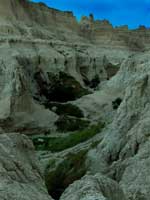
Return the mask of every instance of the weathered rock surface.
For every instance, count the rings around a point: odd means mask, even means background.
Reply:
[[[42,174],[39,165],[39,163],[36,158],[34,152],[34,148],[31,141],[26,137],[26,136],[15,133],[12,133],[8,134],[1,134],[0,137],[0,199],[3,200],[36,200],[34,199],[41,200],[52,200],[52,199],[48,194],[45,187]]]
[[[102,81],[107,79],[107,74],[103,63],[104,53],[98,56],[97,48],[90,46],[85,46],[85,49],[80,52],[83,46],[78,46],[77,49],[73,47],[68,47],[68,45],[54,43],[52,47],[49,42],[45,40],[41,41],[33,41],[34,39],[30,41],[25,41],[16,39],[9,42],[3,41],[0,48],[1,55],[0,58],[0,67],[1,71],[0,76],[1,81],[0,88],[1,93],[0,102],[0,113],[0,123],[6,132],[17,131],[31,134],[35,133],[38,129],[44,132],[50,129],[55,129],[54,124],[58,117],[58,116],[43,106],[50,100],[56,99],[59,101],[73,100],[72,97],[65,100],[62,99],[72,95],[74,99],[81,96],[86,93],[81,92],[81,95],[79,92],[85,90],[85,87],[95,87]],[[70,75],[74,81],[70,82],[66,80],[62,85],[65,83],[70,84],[69,88],[58,87],[55,77],[59,77],[60,72],[65,72],[69,78]],[[117,58],[117,63],[122,62],[122,55]],[[113,53],[109,52],[107,56],[110,60],[112,59],[108,57]],[[54,98],[54,91],[57,98]],[[116,63],[115,60],[110,62]],[[27,126],[29,130],[25,130]],[[62,95],[58,98],[60,93]]]
[[[149,145],[150,121],[150,100],[149,96],[150,84],[150,61],[149,57],[150,37],[150,30],[142,26],[135,30],[129,30],[127,26],[114,28],[108,20],[94,20],[93,16],[83,17],[79,24],[71,12],[63,12],[47,7],[41,3],[37,4],[22,0],[17,1],[11,0],[0,0],[0,125],[3,130],[0,129],[0,133],[10,132],[10,134],[0,134],[0,198],[5,200],[9,199],[20,200],[36,199],[43,200],[49,199],[37,165],[32,152],[32,146],[27,138],[18,134],[12,134],[13,131],[28,134],[44,134],[51,133],[55,134],[57,129],[56,125],[62,118],[61,125],[67,119],[81,118],[91,122],[105,121],[105,128],[101,134],[98,147],[89,151],[86,161],[87,166],[92,175],[86,176],[69,187],[62,196],[60,200],[74,200],[78,199],[85,200],[105,199],[112,200],[128,199],[133,200],[148,200],[150,195]],[[77,152],[81,149],[88,149],[82,143],[65,152]],[[44,151],[47,161],[52,154]],[[70,170],[74,168],[71,162]],[[97,146],[96,142],[91,148]],[[59,159],[64,159],[62,154]],[[99,173],[104,175],[93,175]],[[91,146],[91,142],[87,146]]]
[[[120,188],[118,184],[114,181],[100,174],[97,174],[93,176],[92,175],[88,175],[84,176],[81,180],[75,182],[66,189],[66,190],[61,197],[60,200],[70,200],[68,199],[75,200],[126,200],[126,199],[123,192]]]
[[[150,85],[149,82],[149,61],[146,59],[149,53],[135,55],[126,62],[126,67],[123,65],[119,73],[112,80],[110,84],[113,86],[114,83],[123,89],[125,87],[125,92],[124,96],[123,101],[120,106],[113,121],[110,125],[106,133],[105,131],[104,137],[102,141],[98,146],[97,150],[93,150],[89,152],[89,164],[93,173],[99,172],[107,174],[110,177],[118,182],[121,187],[124,191],[127,198],[130,199],[134,199],[138,200],[143,199],[149,199],[149,187],[150,183],[148,162],[149,164],[149,133],[150,129],[149,124],[149,97],[148,93]]]

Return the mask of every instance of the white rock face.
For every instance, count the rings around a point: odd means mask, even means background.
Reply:
[[[6,132],[18,131],[28,134],[34,134],[38,131],[43,133],[50,130],[54,131],[56,128],[54,124],[57,121],[58,117],[55,113],[45,108],[43,105],[50,97],[49,91],[51,90],[50,86],[53,81],[49,78],[51,74],[57,75],[61,72],[65,72],[66,74],[70,75],[84,87],[96,87],[102,82],[111,77],[108,69],[113,70],[112,66],[120,66],[123,61],[134,51],[119,40],[117,32],[117,38],[112,37],[111,41],[105,30],[95,42],[97,37],[93,36],[93,41],[89,36],[85,37],[84,32],[88,31],[82,29],[83,23],[78,24],[75,18],[71,12],[62,12],[51,8],[47,8],[44,4],[37,4],[22,0],[17,1],[9,0],[0,0],[0,41],[1,42],[0,51],[0,124]],[[92,101],[85,104],[86,98],[78,104],[84,111],[86,116],[91,115],[91,109],[96,110],[96,106],[103,107],[103,103],[99,105],[99,94],[92,99]],[[96,23],[90,17],[91,23],[95,23],[93,27],[100,27],[105,29],[112,26],[106,21]],[[38,83],[36,77],[37,73],[40,78]],[[94,106],[89,104],[96,99]],[[97,28],[93,32],[97,35]],[[103,38],[107,35],[106,42]],[[42,86],[43,92],[39,91]],[[85,110],[83,104],[87,105]],[[108,30],[111,32],[112,28]],[[96,113],[97,117],[98,119],[98,113]],[[114,71],[117,69],[114,67]]]
[[[149,57],[150,35],[150,30],[141,28],[131,32],[127,27],[113,28],[111,24],[106,20],[95,20],[91,15],[90,18],[83,17],[79,25],[71,12],[62,12],[49,8],[42,4],[38,4],[30,3],[24,0],[0,0],[0,125],[3,130],[0,129],[0,133],[7,132],[11,134],[4,134],[0,135],[0,199],[5,200],[35,200],[46,200],[50,199],[47,193],[32,151],[32,146],[26,137],[10,133],[14,131],[29,134],[40,134],[56,130],[55,123],[58,119],[58,115],[54,113],[56,109],[50,110],[45,106],[47,102],[51,101],[51,88],[58,86],[56,79],[59,74],[63,72],[70,76],[79,83],[81,88],[88,89],[93,92],[71,103],[79,107],[84,113],[85,117],[94,122],[100,120],[106,121],[106,127],[102,133],[102,139],[97,148],[89,151],[87,161],[88,170],[94,175],[89,175],[74,183],[68,188],[62,196],[60,200],[149,200],[150,192],[150,143],[149,139],[150,133],[150,61]],[[121,98],[122,102],[118,109],[114,110],[111,103],[117,98]],[[100,89],[93,93],[94,88]],[[70,86],[75,87],[75,85],[66,83]],[[92,85],[96,83],[96,88]]]
[[[52,199],[48,194],[45,187],[44,182],[42,178],[42,174],[40,170],[38,161],[35,157],[34,150],[32,143],[26,136],[14,133],[10,133],[12,134],[1,134],[0,137],[0,199],[3,200],[36,200],[34,199],[41,200],[52,200]]]
[[[35,54],[35,52],[29,51],[27,56],[26,53],[27,49],[25,47],[22,53],[16,48],[11,49],[9,45],[8,49],[5,45],[0,48],[1,55],[0,58],[0,68],[1,72],[0,75],[1,79],[0,90],[1,93],[0,100],[1,109],[0,114],[0,120],[4,129],[11,132],[11,129],[16,130],[23,129],[28,125],[29,133],[34,129],[49,129],[49,127],[53,125],[57,118],[57,115],[46,109],[41,105],[38,104],[33,98],[31,91],[34,93],[36,92],[36,87],[33,78],[34,74],[39,66],[37,62],[38,58]],[[31,65],[34,67],[31,69]],[[30,58],[27,57],[30,55]],[[9,55],[9,57],[6,56]]]
[[[147,57],[147,53],[139,55],[134,57],[127,62],[126,69],[123,67],[118,74],[114,77],[115,83],[120,82],[122,77],[122,84],[120,84],[121,88],[125,87],[125,94],[122,102],[113,121],[105,133],[102,141],[98,146],[97,150],[93,150],[89,152],[89,162],[90,168],[93,173],[99,172],[107,174],[108,176],[117,181],[128,199],[133,199],[137,200],[144,199],[149,199],[150,192],[149,189],[150,184],[149,169],[149,134],[150,130],[149,121],[150,101],[148,93],[149,93],[150,83],[148,68],[149,68],[148,61],[145,61],[145,57]],[[129,73],[128,79],[124,77]],[[112,86],[114,80],[112,79]],[[131,66],[131,62],[132,64],[132,69]]]
[[[114,181],[100,174],[97,174],[93,176],[91,175],[87,175],[80,180],[75,182],[66,189],[66,190],[61,197],[60,200],[70,200],[68,199],[75,200],[121,200],[126,200],[122,190],[120,189],[118,184]]]

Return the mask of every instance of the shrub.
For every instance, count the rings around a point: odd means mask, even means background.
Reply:
[[[120,105],[122,101],[123,100],[119,97],[112,102],[113,109],[117,109]]]
[[[56,127],[57,125],[57,129],[59,132],[63,132],[74,131],[83,129],[89,125],[89,121],[87,120],[82,119],[74,117],[72,117],[65,115],[61,115],[63,116],[60,116],[58,120],[55,123]]]
[[[57,103],[53,103],[51,102],[47,104],[46,107],[52,110],[54,106],[55,108],[56,106],[56,110],[54,112],[59,115],[67,115],[81,118],[84,117],[83,112],[76,106],[70,103],[65,104]]]
[[[50,171],[49,170],[49,165],[45,172],[45,175],[46,185],[48,189],[49,194],[55,199],[58,200],[61,195],[66,188],[72,183],[76,180],[80,179],[81,177],[85,175],[86,171],[85,161],[87,152],[87,150],[83,150],[75,154],[71,153],[70,152],[63,162],[60,163],[54,170]]]
[[[101,141],[94,141],[96,142],[92,142],[91,147],[92,148],[96,148],[100,142]]]
[[[100,83],[100,79],[98,75],[94,75],[96,76],[91,80],[90,87],[92,88],[96,88]]]
[[[84,82],[86,86],[87,86],[94,89],[95,88],[100,84],[100,79],[98,75],[94,75],[96,76],[91,80],[86,79],[88,78],[84,78]]]
[[[64,102],[75,100],[83,96],[91,93],[78,82],[74,77],[63,72],[61,72],[58,74],[47,73],[48,77],[49,80],[47,82],[47,80],[44,76],[42,71],[39,71],[34,74],[34,78],[38,86],[39,90],[38,92],[40,96],[42,96],[46,97],[46,101],[45,104],[46,104],[51,101],[52,102],[57,102],[66,103]]]

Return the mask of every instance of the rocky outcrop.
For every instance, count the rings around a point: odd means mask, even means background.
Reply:
[[[61,197],[60,200],[70,200],[68,199],[75,200],[96,200],[94,199],[101,200],[110,200],[108,199],[115,200],[126,200],[126,199],[123,192],[120,188],[118,184],[114,181],[100,174],[97,174],[93,176],[92,175],[88,175],[84,176],[81,180],[75,182],[66,189],[66,190]]]
[[[101,47],[97,48],[90,44],[84,45],[65,43],[59,40],[45,40],[47,39],[38,40],[32,36],[30,38],[22,36],[21,38],[12,34],[10,38],[8,37],[2,39],[0,51],[1,52],[0,59],[0,90],[1,94],[0,101],[0,124],[6,132],[18,131],[27,134],[34,134],[38,132],[44,133],[51,130],[56,130],[55,123],[59,117],[54,112],[45,107],[49,101],[53,101],[64,102],[76,99],[83,96],[83,95],[91,93],[91,89],[96,89],[101,82],[107,79],[108,74],[104,63],[104,55],[107,54],[107,58],[114,67],[122,62],[123,58],[127,56],[128,52],[123,52],[121,51],[114,57],[116,50],[110,51],[106,50],[102,51]],[[17,27],[13,25],[14,28]]]
[[[44,3],[40,3],[36,4],[28,1],[26,0],[21,0],[17,1],[9,0],[3,1],[5,0],[1,0],[1,6],[0,11],[1,13],[0,18],[7,21],[11,23],[11,21],[13,23],[16,21],[22,21],[25,25],[30,26],[32,26],[38,23],[41,26],[46,25],[47,27],[58,26],[62,23],[62,27],[65,28],[69,28],[75,30],[77,29],[77,22],[72,12],[62,12],[58,10],[50,8],[47,7]]]
[[[149,107],[150,71],[149,49],[150,45],[150,30],[142,26],[135,30],[129,30],[127,26],[113,27],[108,20],[95,20],[93,15],[83,17],[79,24],[71,12],[63,12],[47,7],[41,3],[36,4],[23,0],[0,0],[0,124],[2,131],[0,128],[0,199],[24,200],[33,199],[45,200],[50,199],[45,188],[38,165],[33,153],[33,146],[26,136],[12,133],[14,131],[22,134],[31,135],[45,172],[45,178],[48,192],[58,199],[65,200],[109,199],[114,200],[126,199],[137,200],[148,200],[150,195],[149,158],[149,136],[150,130],[149,121],[150,105]],[[95,126],[101,122],[101,126]],[[10,134],[2,134],[7,131]]]
[[[119,87],[125,88],[125,94],[122,102],[111,125],[109,127],[97,149],[90,151],[89,156],[89,161],[92,173],[99,172],[103,173],[118,182],[121,187],[124,191],[127,198],[130,199],[134,199],[138,200],[143,199],[149,199],[149,172],[148,168],[149,158],[149,114],[149,97],[148,93],[149,89],[149,61],[144,59],[147,57],[148,53],[137,55],[128,59],[126,67],[122,66],[119,74],[111,81],[110,85],[113,86],[113,84],[117,85],[122,82]],[[126,74],[128,77],[125,78]],[[127,74],[131,74],[128,76]]]
[[[45,187],[42,174],[39,165],[39,163],[35,157],[34,148],[31,141],[25,136],[19,134],[13,133],[9,134],[4,134],[0,135],[0,191],[0,199],[3,200],[36,200],[34,199],[41,200],[52,200],[52,199],[48,194]]]

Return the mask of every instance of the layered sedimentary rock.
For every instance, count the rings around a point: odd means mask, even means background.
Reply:
[[[0,199],[3,200],[10,200],[8,199],[17,200],[36,200],[34,199],[41,200],[52,200],[52,199],[48,194],[46,190],[42,176],[41,170],[39,167],[39,163],[36,158],[35,155],[34,148],[30,140],[25,136],[21,136],[20,134],[12,133],[10,134],[4,134],[0,135],[0,191]]]
[[[104,138],[98,147],[96,151],[90,151],[89,156],[89,162],[91,166],[91,169],[94,173],[98,171],[108,175],[110,177],[118,182],[121,187],[124,191],[128,199],[149,199],[149,168],[148,170],[149,157],[149,97],[148,93],[149,89],[149,65],[148,52],[133,56],[125,62],[117,76],[114,77],[109,84],[110,87],[118,85],[125,91],[123,100],[112,123],[105,134]]]
[[[56,101],[63,102],[76,99],[91,92],[91,88],[94,89],[103,81],[108,79],[117,72],[122,60],[127,57],[129,53],[127,49],[121,50],[116,55],[116,49],[111,50],[104,47],[92,45],[88,38],[83,37],[80,26],[75,19],[72,13],[68,12],[63,12],[49,8],[42,4],[36,4],[25,1],[14,1],[8,0],[6,1],[1,1],[0,27],[0,37],[1,43],[0,50],[1,54],[0,58],[1,80],[0,89],[1,93],[0,102],[1,107],[0,116],[0,123],[4,130],[8,132],[17,131],[30,134],[36,133],[38,130],[42,133],[56,129],[55,124],[58,118],[57,114],[45,107],[49,101]],[[114,72],[108,73],[110,67],[114,68]],[[69,87],[63,88],[63,85],[69,85]],[[65,73],[62,80],[62,72]],[[60,95],[64,99],[59,98]]]
[[[67,200],[81,199],[88,200],[102,199],[115,200],[125,199],[138,200],[148,200],[150,195],[149,160],[149,109],[149,81],[150,61],[149,57],[150,35],[150,30],[142,26],[135,30],[129,30],[127,26],[113,27],[108,20],[95,20],[93,16],[83,17],[78,23],[72,12],[64,12],[49,8],[41,3],[37,4],[22,0],[0,0],[0,127],[0,133],[9,132],[0,136],[0,156],[1,164],[0,198],[17,200],[24,199],[52,199],[47,194],[36,159],[32,153],[33,147],[30,140],[19,134],[34,135],[33,141],[37,149],[37,153],[45,171],[45,176],[48,192],[58,199]],[[57,180],[58,174],[61,181]],[[73,130],[78,132],[69,133]],[[13,135],[12,132],[19,132]]]

